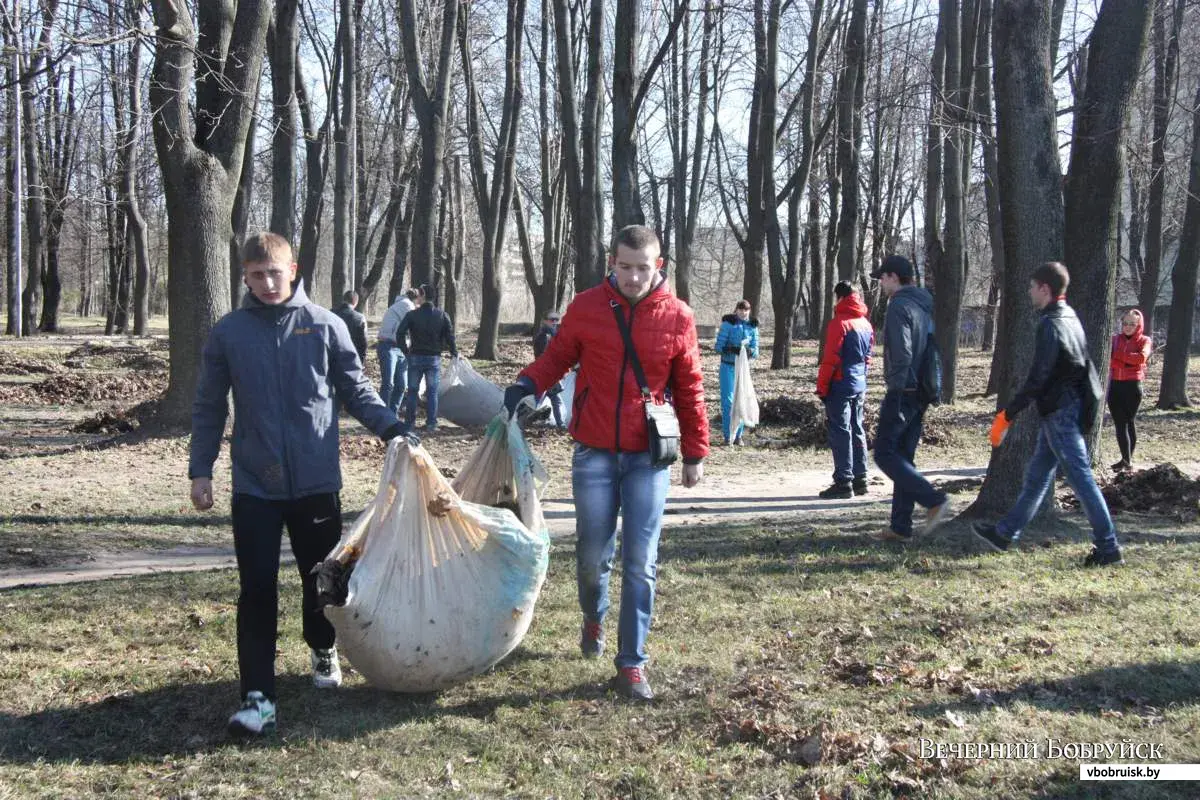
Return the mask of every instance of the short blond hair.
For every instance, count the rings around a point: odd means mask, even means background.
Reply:
[[[241,259],[242,265],[269,263],[284,266],[290,266],[293,262],[293,252],[291,246],[285,238],[275,233],[263,231],[252,234],[246,238],[241,249]]]

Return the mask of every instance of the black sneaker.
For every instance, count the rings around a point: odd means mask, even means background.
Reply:
[[[868,493],[868,484],[866,478],[855,478],[852,484],[852,488],[854,495],[864,495]]]
[[[585,620],[582,627],[580,643],[581,652],[585,658],[593,659],[601,656],[605,648],[605,642],[602,624]]]
[[[841,483],[835,482],[828,488],[819,492],[818,495],[821,499],[848,499],[853,497],[854,494],[851,483]]]
[[[1118,548],[1107,553],[1100,553],[1095,547],[1083,562],[1083,567],[1094,567],[1112,565],[1120,565],[1124,564],[1123,556],[1121,550]]]
[[[976,536],[985,541],[991,548],[994,552],[1003,552],[1007,550],[1012,542],[1011,538],[1007,537],[998,531],[995,525],[983,523],[973,523],[972,530]]]
[[[1120,472],[1129,471],[1131,468],[1131,463],[1123,459],[1110,466],[1110,469],[1115,472]]]
[[[654,694],[650,687],[644,670],[639,667],[623,667],[618,669],[618,673],[614,680],[614,688],[623,695],[631,699],[643,701],[653,700]]]

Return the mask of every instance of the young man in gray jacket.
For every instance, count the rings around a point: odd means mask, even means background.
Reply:
[[[913,464],[922,431],[926,407],[919,398],[917,390],[921,364],[926,355],[927,339],[934,329],[932,317],[933,301],[928,291],[913,284],[915,272],[911,263],[901,255],[891,255],[871,275],[889,298],[883,331],[886,392],[879,414],[875,447],[875,463],[894,483],[890,525],[876,537],[886,541],[910,541],[913,536],[912,514],[917,503],[928,509],[923,532],[928,533],[950,517],[950,507],[945,494],[935,489]]]
[[[317,688],[332,688],[341,684],[334,629],[318,607],[312,570],[341,538],[338,407],[341,403],[366,427],[387,441],[403,431],[396,415],[385,406],[366,379],[346,325],[337,315],[310,302],[300,284],[293,288],[297,270],[288,242],[274,233],[250,235],[242,249],[244,280],[249,290],[240,308],[219,319],[206,341],[193,413],[189,468],[192,502],[199,511],[213,507],[212,472],[228,415],[227,395],[232,391],[235,414],[232,438],[232,524],[240,584],[237,619],[237,646],[243,705],[228,721],[231,733],[257,735],[274,731],[276,718],[274,665],[277,633],[277,586],[282,530],[286,526],[303,584],[302,624]]]

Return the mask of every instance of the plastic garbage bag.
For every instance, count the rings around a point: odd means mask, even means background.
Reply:
[[[447,371],[441,378],[438,391],[439,416],[447,419],[457,425],[479,427],[486,426],[503,408],[504,390],[478,373],[465,358],[459,357],[451,360]]]
[[[731,408],[730,431],[736,431],[743,425],[749,428],[758,427],[760,415],[757,395],[752,383],[749,359],[744,343],[740,348],[735,364],[735,376],[733,398]]]
[[[336,594],[338,580],[345,582],[344,605],[327,605],[324,612],[336,629],[339,649],[371,685],[395,691],[418,692],[437,690],[484,672],[516,648],[528,629],[548,565],[549,541],[537,496],[540,467],[515,424],[502,420],[488,428],[488,435],[461,474],[464,492],[500,496],[510,491],[531,528],[509,509],[466,501],[441,474],[423,446],[400,437],[390,442],[377,496],[318,568],[318,589],[323,580]]]

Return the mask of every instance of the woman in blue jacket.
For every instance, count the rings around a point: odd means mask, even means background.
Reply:
[[[719,377],[723,431],[726,444],[742,444],[743,425],[734,432],[730,430],[730,414],[734,390],[736,360],[741,345],[745,344],[749,358],[758,357],[758,320],[751,317],[751,303],[744,298],[736,304],[734,314],[724,315],[716,339],[715,348],[721,357]]]

